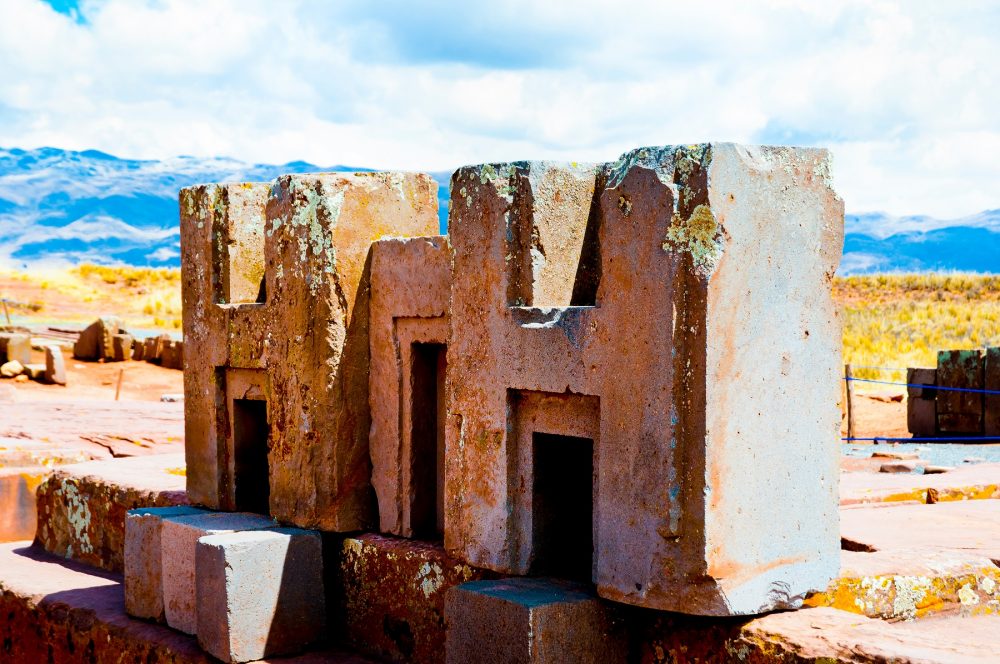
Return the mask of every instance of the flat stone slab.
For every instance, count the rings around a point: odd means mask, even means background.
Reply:
[[[120,662],[156,662],[160,664],[217,664],[217,660],[202,651],[194,638],[163,626],[129,618],[125,613],[121,575],[98,570],[53,556],[23,542],[0,544],[0,616],[0,661],[7,662]],[[335,648],[279,660],[281,664],[366,664],[372,661]]]
[[[841,537],[847,547],[864,550],[887,551],[923,551],[956,552],[1000,561],[1000,500],[972,500],[945,502],[934,504],[865,505],[841,509]]]
[[[1000,498],[1000,463],[985,463],[961,467],[945,473],[932,475],[855,472],[845,472],[841,474],[840,493],[840,505],[865,503],[914,501],[925,503],[946,501]]]
[[[887,551],[865,552],[843,551],[840,575],[827,590],[810,596],[804,601],[807,606],[826,606],[885,620],[913,619],[946,614],[994,614],[1000,612],[1000,569],[990,558],[957,552],[919,551]]]
[[[876,620],[829,608],[817,608],[802,611],[770,614],[749,623],[743,628],[741,637],[726,647],[733,661],[740,661],[749,656],[754,656],[750,661],[812,662],[841,661],[859,663],[925,664],[929,662],[957,664],[997,662],[996,636],[1000,627],[1000,619],[994,616],[936,618],[932,620],[890,622]],[[760,658],[761,651],[768,652],[769,657]]]
[[[141,507],[166,507],[186,504],[184,458],[182,454],[157,455],[97,461],[65,466],[56,470],[40,485],[36,494],[39,527],[35,539],[49,552],[112,571],[122,572],[126,511]]]

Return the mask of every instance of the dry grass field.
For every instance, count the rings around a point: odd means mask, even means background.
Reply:
[[[32,326],[47,325],[83,326],[99,315],[112,314],[123,317],[127,327],[154,330],[179,331],[181,324],[181,303],[180,270],[130,267],[112,267],[83,264],[72,268],[37,268],[27,271],[0,268],[0,296],[8,301],[8,310],[15,322]]]
[[[859,367],[934,366],[938,349],[974,348],[1000,344],[1000,277],[964,274],[859,275],[834,279],[834,298],[844,311],[844,361]],[[177,331],[181,325],[180,270],[174,269],[111,267],[84,264],[70,269],[37,269],[27,273],[0,269],[0,297],[9,298],[11,314],[27,324],[55,321],[83,324],[104,313],[120,314],[131,327]],[[903,373],[889,373],[860,368],[855,373],[861,378],[904,379]]]

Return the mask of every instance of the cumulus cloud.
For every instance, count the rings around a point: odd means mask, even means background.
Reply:
[[[837,184],[850,210],[957,217],[1000,206],[995,182],[1000,181],[1000,73],[1000,9],[989,3],[849,0],[833,3],[781,0],[668,3],[646,0],[615,5],[594,0],[540,3],[518,0],[479,3],[265,0],[58,0],[56,8],[39,0],[8,0],[0,30],[0,61],[8,63],[0,83],[0,146],[94,148],[123,156],[160,159],[180,154],[273,163],[295,160],[387,168],[442,170],[473,162],[528,158],[607,160],[634,146],[711,140],[824,145],[834,150]]]

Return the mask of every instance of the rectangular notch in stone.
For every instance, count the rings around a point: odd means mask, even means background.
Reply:
[[[532,532],[533,550],[530,574],[548,576],[590,582],[592,577],[593,554],[594,452],[593,439],[536,432],[532,436],[533,475],[532,498]]]
[[[269,427],[267,416],[267,401],[258,399],[232,399],[235,501],[237,510],[262,514],[269,514],[269,480],[268,449]]]
[[[410,498],[410,524],[414,537],[424,539],[439,539],[443,532],[445,392],[444,385],[446,365],[446,345],[437,343],[412,343],[411,348],[411,393]]]
[[[265,236],[264,231],[265,217],[259,213],[253,214],[245,201],[231,201],[229,191],[224,189],[219,194],[227,199],[225,205],[230,215],[215,220],[212,248],[216,302],[221,304],[262,303],[266,302],[265,281]]]
[[[596,175],[592,166],[586,165],[575,167],[539,163],[530,165],[531,172],[512,175],[516,183],[510,218],[512,230],[508,237],[507,252],[509,257],[508,305],[513,306],[546,307],[594,306],[600,277],[600,250],[598,236],[600,215],[594,196]]]

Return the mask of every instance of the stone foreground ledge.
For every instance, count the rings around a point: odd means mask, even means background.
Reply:
[[[57,664],[68,662],[152,662],[159,664],[212,664],[218,661],[202,651],[194,638],[162,626],[128,618],[124,611],[124,597],[121,575],[96,570],[76,562],[62,560],[24,542],[0,544],[0,642],[0,663],[50,662]],[[282,664],[369,664],[372,661],[338,649],[331,649],[273,661]]]
[[[51,553],[107,570],[119,572],[123,570],[124,535],[126,511],[140,507],[165,507],[187,504],[183,454],[166,454],[82,463],[59,468],[38,487],[37,494],[38,526],[34,541]]]

